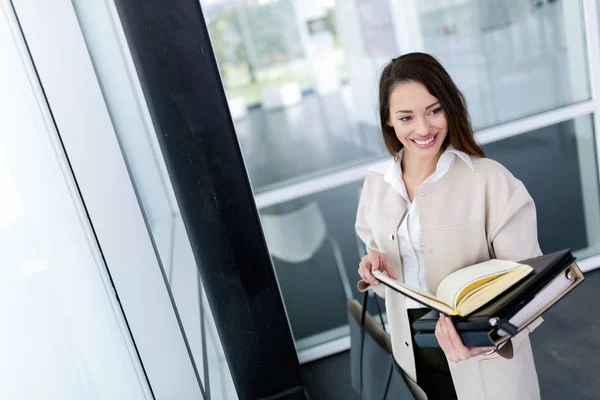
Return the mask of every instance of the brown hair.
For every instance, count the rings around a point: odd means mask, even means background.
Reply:
[[[435,96],[440,102],[448,122],[448,133],[443,146],[447,147],[449,143],[456,149],[471,155],[484,157],[484,150],[475,140],[464,96],[457,87],[450,76],[440,63],[430,54],[416,52],[403,55],[392,60],[384,69],[380,78],[379,93],[379,107],[381,127],[385,144],[391,155],[396,156],[403,146],[395,134],[394,128],[387,124],[390,118],[389,101],[391,92],[398,84],[409,81],[419,82],[424,85],[431,95]]]

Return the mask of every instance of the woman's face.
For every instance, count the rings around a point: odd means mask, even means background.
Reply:
[[[439,100],[435,97],[419,82],[409,81],[397,85],[391,92],[389,102],[390,119],[387,124],[394,128],[396,136],[404,146],[405,151],[423,158],[433,157],[439,153],[447,134],[447,120]]]

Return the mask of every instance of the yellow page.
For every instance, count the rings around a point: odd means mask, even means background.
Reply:
[[[495,279],[483,288],[476,289],[470,294],[465,297],[459,304],[457,308],[460,312],[461,315],[467,315],[474,311],[483,305],[486,304],[520,281],[530,273],[534,269],[527,265],[522,265],[517,269],[506,273],[502,275],[502,279]]]
[[[466,294],[466,289],[486,282],[496,278],[499,276],[520,266],[520,263],[493,259],[460,269],[452,273],[442,280],[438,286],[436,297],[443,302],[456,309],[460,298]]]
[[[459,306],[465,302],[470,297],[476,294],[480,291],[495,283],[496,282],[496,278],[505,276],[505,274],[500,274],[502,275],[495,276],[488,279],[482,280],[482,282],[474,283],[465,288],[457,300],[457,305]]]
[[[431,294],[409,286],[397,280],[392,279],[384,273],[379,271],[373,271],[373,274],[377,280],[387,285],[408,297],[409,297],[424,305],[448,315],[459,315],[458,312]]]

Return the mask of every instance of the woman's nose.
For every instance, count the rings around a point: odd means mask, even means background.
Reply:
[[[416,133],[424,136],[429,134],[430,127],[429,123],[426,118],[418,118],[417,120],[417,124],[415,132]]]

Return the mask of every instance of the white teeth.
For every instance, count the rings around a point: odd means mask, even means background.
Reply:
[[[414,140],[417,144],[422,145],[426,145],[430,143],[434,140],[435,137],[432,137],[431,139],[424,141]]]

